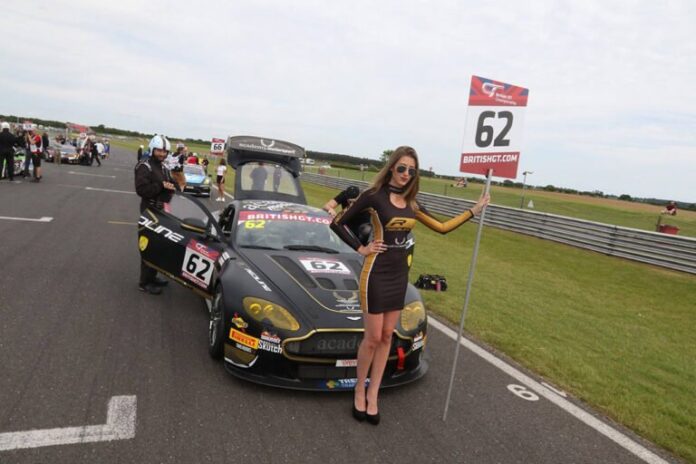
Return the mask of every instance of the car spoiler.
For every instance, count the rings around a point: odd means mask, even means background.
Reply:
[[[298,177],[301,170],[301,165],[299,159],[306,157],[305,149],[289,142],[278,140],[253,136],[233,136],[227,138],[227,161],[230,166],[236,170],[237,167],[248,162],[257,161],[268,162],[282,165],[292,173],[294,177]]]

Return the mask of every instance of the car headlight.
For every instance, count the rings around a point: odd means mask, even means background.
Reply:
[[[290,331],[297,331],[301,326],[288,310],[274,303],[260,298],[252,297],[245,297],[243,300],[243,305],[248,315],[258,322],[263,322],[267,321],[277,328]]]
[[[209,185],[210,183],[210,178],[205,178],[204,182],[202,183],[205,185]]]
[[[400,321],[401,327],[406,331],[412,331],[417,329],[426,319],[426,315],[424,307],[421,301],[415,301],[406,305],[401,312]]]

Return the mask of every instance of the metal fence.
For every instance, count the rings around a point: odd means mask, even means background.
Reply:
[[[489,205],[486,215],[486,225],[495,227],[610,255],[681,271],[696,274],[696,239],[604,224],[546,213],[494,205]],[[429,211],[449,216],[455,216],[474,205],[473,201],[427,193],[420,193],[418,199]],[[363,189],[370,185],[366,182],[308,173],[304,172],[301,180],[338,189],[343,189],[350,185],[355,185]]]

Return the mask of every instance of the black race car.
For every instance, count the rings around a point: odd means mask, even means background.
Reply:
[[[215,358],[223,358],[226,369],[234,375],[259,383],[288,388],[315,390],[351,389],[355,386],[357,349],[364,332],[359,300],[359,285],[362,257],[342,242],[329,228],[331,217],[322,210],[307,205],[298,179],[303,148],[286,142],[242,136],[228,138],[228,163],[236,170],[234,200],[221,211],[212,213],[195,198],[177,193],[164,210],[147,209],[139,220],[139,246],[146,263],[204,297],[209,311],[209,353]],[[424,356],[428,318],[416,287],[409,285],[399,323],[396,330],[382,386],[387,387],[406,383],[422,377],[429,367]]]

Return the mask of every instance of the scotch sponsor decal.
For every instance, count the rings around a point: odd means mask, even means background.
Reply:
[[[258,349],[261,350],[277,354],[282,354],[282,348],[280,345],[263,340],[260,340],[258,344]]]
[[[237,343],[252,349],[258,349],[259,343],[259,339],[255,337],[251,336],[233,328],[230,328],[229,338]]]

